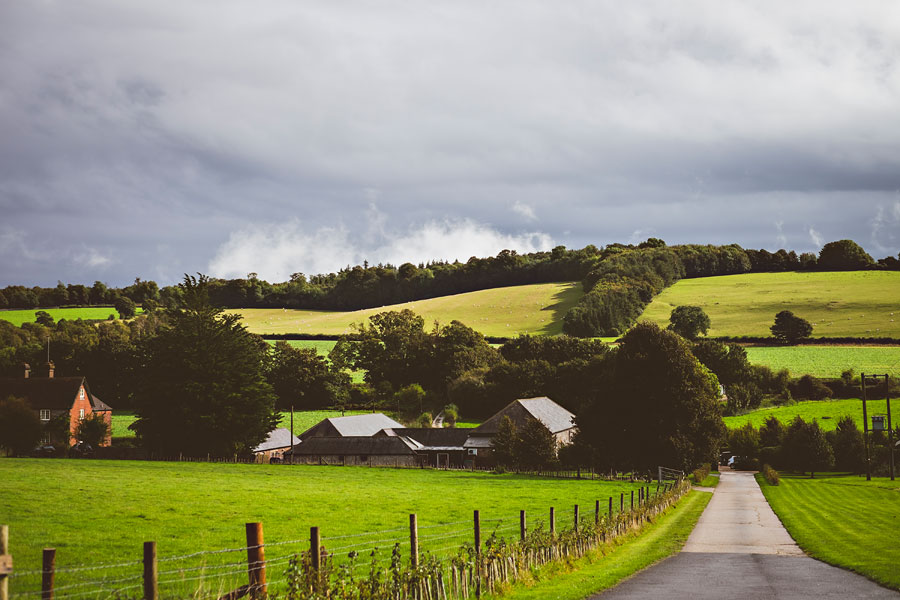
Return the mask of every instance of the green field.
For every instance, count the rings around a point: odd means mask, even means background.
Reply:
[[[848,415],[853,417],[860,429],[862,429],[862,402],[858,399],[842,399],[840,400],[805,401],[788,406],[762,408],[739,416],[724,417],[725,425],[731,429],[738,428],[749,422],[755,427],[761,426],[769,416],[774,416],[786,425],[796,416],[800,416],[807,421],[817,419],[823,430],[828,431],[835,429],[841,416]],[[871,425],[871,415],[887,414],[886,404],[884,400],[870,400],[866,403]],[[900,399],[892,400],[891,411],[893,425],[900,424]]]
[[[788,369],[794,377],[810,374],[819,377],[838,378],[846,369],[853,369],[855,373],[900,374],[900,346],[800,346],[754,347],[745,347],[749,359],[752,364],[759,364],[768,366],[774,370]]]
[[[857,271],[853,272],[807,272],[763,273],[684,279],[659,294],[646,309],[640,319],[667,325],[672,308],[679,305],[699,305],[709,316],[711,321],[710,336],[769,336],[775,313],[788,309],[814,325],[813,337],[900,337],[900,272]]]
[[[554,479],[472,472],[380,468],[35,459],[3,459],[0,464],[3,492],[0,496],[0,520],[10,526],[11,549],[20,578],[11,580],[13,594],[30,584],[26,572],[40,570],[42,548],[55,546],[57,568],[140,561],[142,542],[156,539],[161,559],[202,551],[245,547],[244,523],[259,521],[263,523],[272,580],[276,580],[289,554],[308,548],[309,526],[320,526],[325,547],[345,557],[351,546],[365,556],[376,546],[388,552],[395,542],[406,543],[409,513],[418,514],[421,551],[448,552],[471,539],[472,510],[481,510],[485,537],[495,530],[500,536],[518,536],[519,510],[526,509],[533,528],[556,506],[558,528],[570,527],[574,504],[593,508],[594,502],[638,488],[636,483]],[[210,570],[224,563],[246,561],[246,552],[204,556],[176,563],[185,570],[205,563]],[[58,573],[57,586],[84,580],[141,573],[139,564],[108,574],[92,572]],[[168,571],[176,562],[163,561],[160,571]],[[246,578],[246,565],[234,576]]]
[[[297,435],[304,432],[324,419],[329,418],[362,414],[366,414],[372,411],[349,410],[342,412],[338,410],[313,410],[311,411],[295,411],[293,432]],[[135,433],[127,428],[136,418],[132,411],[114,411],[112,418],[112,437],[134,437]],[[282,412],[278,427],[289,428],[291,417],[289,412]],[[475,427],[480,423],[466,424],[461,423],[459,427]]]
[[[893,589],[900,589],[900,517],[900,482],[892,482],[885,478],[874,478],[870,483],[857,476],[818,476],[814,479],[782,475],[779,486],[769,486],[761,476],[756,477],[768,501],[788,531],[802,549],[815,558],[859,573]]]
[[[17,327],[26,322],[35,322],[35,312],[42,310],[48,313],[57,321],[61,319],[74,320],[80,319],[91,320],[106,320],[111,314],[118,318],[118,313],[112,306],[105,307],[54,308],[18,310],[0,310],[0,319],[8,321],[12,323]],[[143,310],[139,308],[135,310],[139,315]]]
[[[581,282],[568,282],[517,286],[491,289],[370,309],[346,312],[276,309],[238,309],[231,312],[242,314],[245,323],[252,332],[263,334],[298,333],[336,335],[350,333],[350,323],[366,322],[369,316],[388,310],[411,309],[423,317],[428,330],[435,320],[443,324],[458,320],[488,336],[513,337],[521,333],[552,335],[562,333],[562,318],[583,294]]]

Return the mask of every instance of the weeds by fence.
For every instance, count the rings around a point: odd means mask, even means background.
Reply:
[[[246,546],[203,551],[177,556],[158,556],[156,542],[145,542],[141,559],[71,567],[57,566],[55,549],[45,549],[43,569],[11,572],[7,577],[13,596],[46,600],[123,598],[179,598],[235,600],[242,598],[280,597],[289,600],[408,600],[459,600],[497,592],[537,567],[558,560],[581,557],[605,543],[638,528],[668,508],[690,489],[690,483],[680,478],[675,481],[643,486],[626,498],[625,494],[600,500],[586,510],[576,505],[563,513],[552,507],[531,526],[525,511],[500,518],[486,518],[476,509],[472,520],[420,525],[414,514],[406,527],[330,537],[314,526],[308,538],[265,543],[261,523],[246,524]]]

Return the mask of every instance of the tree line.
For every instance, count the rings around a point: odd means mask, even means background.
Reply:
[[[592,244],[573,251],[560,245],[550,251],[520,254],[506,249],[491,258],[472,257],[467,261],[389,264],[347,266],[336,273],[312,275],[296,272],[286,282],[270,283],[250,272],[245,278],[209,280],[209,296],[216,305],[228,308],[295,308],[337,310],[355,310],[505,286],[563,281],[582,280],[587,296],[567,314],[566,331],[576,336],[617,335],[627,329],[641,309],[655,294],[678,279],[736,273],[805,270],[900,269],[900,259],[889,257],[876,261],[850,239],[827,243],[819,254],[744,249],[735,244],[724,246],[685,245],[668,247],[662,240],[651,238],[637,245],[611,244],[600,249]],[[23,309],[69,306],[107,306],[124,298],[142,306],[176,308],[182,301],[182,290],[178,285],[159,287],[155,281],[137,279],[132,285],[114,289],[97,280],[92,286],[59,283],[54,287],[30,287],[10,285],[0,290],[0,309]]]

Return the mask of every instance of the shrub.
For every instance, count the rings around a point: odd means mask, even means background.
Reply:
[[[764,464],[762,471],[764,476],[769,485],[773,485],[775,486],[779,485],[780,479],[778,472],[774,469],[768,464]]]
[[[710,464],[705,464],[698,468],[693,471],[692,476],[694,483],[699,484],[703,482],[709,475],[710,471]]]

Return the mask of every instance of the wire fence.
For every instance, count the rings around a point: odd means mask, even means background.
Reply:
[[[247,545],[157,557],[155,542],[146,543],[143,559],[84,565],[56,565],[55,550],[45,550],[43,569],[13,570],[8,576],[10,596],[17,598],[67,599],[144,598],[233,598],[261,595],[298,597],[297,587],[308,590],[337,581],[355,585],[363,580],[380,582],[403,575],[404,589],[419,590],[404,598],[467,598],[495,579],[509,581],[524,564],[542,564],[575,550],[581,553],[615,533],[622,533],[636,521],[663,510],[690,488],[681,478],[651,486],[641,486],[637,493],[597,501],[594,506],[550,511],[528,521],[526,513],[483,519],[477,510],[472,520],[419,524],[413,515],[409,526],[357,533],[319,537],[318,528],[312,528],[310,538],[264,542],[261,524],[247,524]],[[493,557],[495,571],[482,571],[482,552]],[[426,584],[436,589],[433,594],[422,588]],[[147,544],[154,544],[149,555]]]

